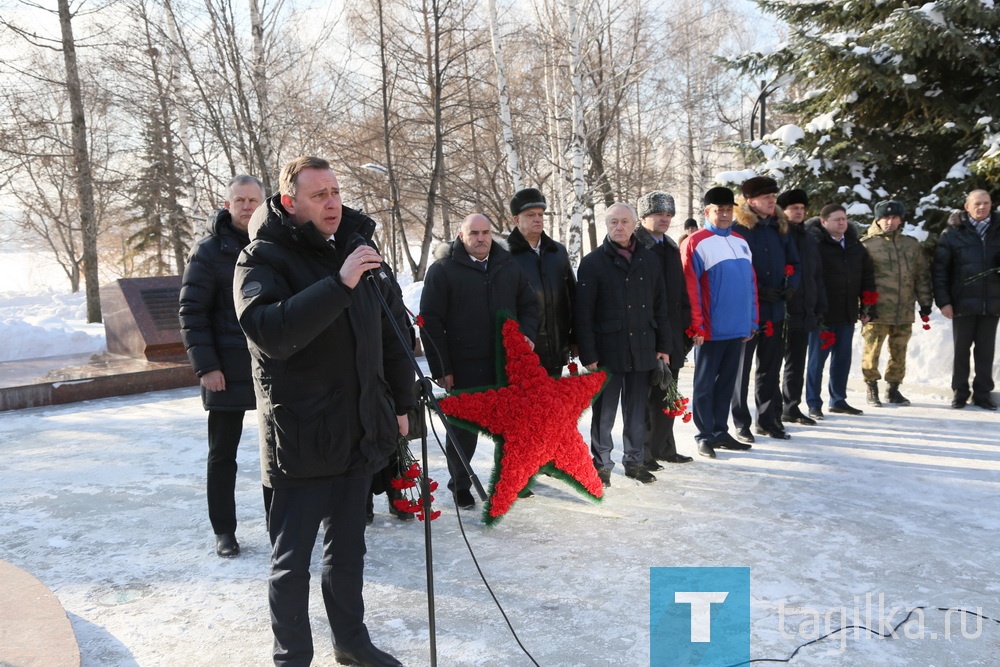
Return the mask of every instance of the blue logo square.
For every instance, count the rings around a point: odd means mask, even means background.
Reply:
[[[650,667],[729,667],[750,664],[750,569],[746,567],[737,568],[695,567],[650,567]]]

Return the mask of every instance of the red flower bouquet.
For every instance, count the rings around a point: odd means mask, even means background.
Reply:
[[[836,336],[834,332],[827,330],[821,330],[819,334],[820,340],[820,346],[822,350],[826,350],[832,348],[836,342]]]
[[[426,519],[421,493],[423,478],[423,473],[419,464],[410,451],[405,438],[400,437],[398,447],[398,475],[391,480],[391,486],[396,490],[401,492],[400,497],[393,501],[393,506],[397,511],[413,513],[421,521]],[[439,484],[431,478],[427,478],[429,492],[435,491]],[[434,520],[440,516],[441,512],[433,509],[429,519]],[[430,495],[428,505],[434,501],[434,496]]]
[[[665,394],[664,401],[668,407],[663,409],[664,414],[670,417],[681,417],[684,423],[691,421],[692,416],[690,411],[688,410],[689,398],[683,396],[678,389],[676,377],[669,386]]]
[[[878,291],[863,291],[861,298],[861,314],[865,317],[871,317],[872,307],[877,304],[879,297]]]

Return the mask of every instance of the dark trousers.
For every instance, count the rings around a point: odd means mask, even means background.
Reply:
[[[644,446],[646,426],[647,401],[650,388],[649,383],[650,371],[611,373],[603,390],[594,402],[592,410],[591,446],[595,467],[613,469],[614,463],[611,458],[613,443],[611,432],[614,425],[620,398],[624,424],[622,465],[627,466],[638,466],[644,462]]]
[[[456,445],[465,456],[466,460],[470,462],[475,453],[479,434],[457,426],[451,425],[456,437],[455,441],[449,436],[446,443],[446,456],[451,479],[447,487],[453,491],[471,489],[471,479],[461,460],[455,452]]]
[[[215,534],[235,533],[237,525],[235,502],[235,488],[237,473],[237,451],[243,428],[244,411],[229,411],[209,410],[208,415],[208,439],[209,449],[207,463],[207,496],[209,517]]]
[[[808,331],[788,329],[785,334],[786,341],[784,353],[783,382],[781,397],[783,407],[782,412],[785,416],[801,414],[800,404],[802,400],[809,335]]]
[[[665,392],[657,387],[652,387],[649,394],[646,419],[647,423],[644,460],[664,460],[677,454],[673,430],[675,418],[663,413],[667,405],[665,398]],[[681,368],[670,367],[676,379]]]
[[[323,526],[323,548],[321,588],[334,642],[347,651],[369,644],[370,639],[364,620],[363,581],[366,518],[365,505],[371,480],[369,476],[331,478],[302,487],[274,488],[270,512],[269,532],[273,546],[268,592],[274,642],[273,657],[275,665],[283,667],[309,666],[313,656],[313,645],[309,617],[310,560],[319,527]]]
[[[740,369],[739,361],[744,342],[738,339],[715,341],[706,341],[700,346],[694,370],[694,383],[691,400],[693,421],[697,429],[696,442],[715,443],[721,434],[728,431],[728,419],[732,397]]]
[[[783,322],[777,322],[773,324],[773,334],[769,336],[759,333],[745,343],[742,367],[732,400],[732,412],[734,428],[739,429],[749,428],[752,422],[748,392],[751,367],[756,356],[755,391],[754,396],[757,409],[757,422],[759,427],[778,431],[781,406],[779,401],[781,364],[784,352],[783,334]]]
[[[972,385],[972,400],[989,399],[994,388],[993,369],[997,330],[1000,317],[985,315],[967,315],[954,317],[952,321],[954,349],[952,387],[956,398],[968,400],[970,393],[969,379],[970,371],[970,351],[974,362],[975,376]]]

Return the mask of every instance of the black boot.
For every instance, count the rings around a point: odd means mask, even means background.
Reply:
[[[879,393],[877,381],[870,381],[866,383],[867,387],[867,405],[874,407],[883,407],[879,397]]]
[[[899,382],[895,383],[889,383],[889,387],[887,393],[887,399],[889,403],[897,405],[906,406],[910,405],[910,401],[899,392]]]

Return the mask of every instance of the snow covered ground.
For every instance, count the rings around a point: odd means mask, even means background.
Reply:
[[[720,452],[718,461],[699,460],[658,473],[659,482],[645,487],[616,473],[603,504],[591,504],[554,479],[540,479],[535,498],[519,501],[497,528],[486,530],[475,513],[463,512],[462,521],[477,559],[527,650],[543,666],[641,666],[649,663],[649,567],[736,566],[751,568],[752,659],[785,658],[799,645],[843,624],[895,625],[914,606],[979,608],[984,616],[1000,618],[996,556],[1000,551],[1000,416],[974,408],[949,410],[950,327],[935,311],[931,331],[914,330],[907,385],[912,407],[871,409],[858,418],[833,415],[816,427],[791,427],[792,441],[760,439],[750,453]],[[215,556],[204,496],[205,416],[194,388],[0,414],[0,557],[36,575],[53,590],[69,613],[86,665],[268,665],[271,639],[266,599],[268,553],[259,483],[255,420],[247,416],[237,492],[242,557],[226,561]],[[446,491],[435,504],[446,512],[433,524],[439,665],[498,667],[532,664],[517,646],[477,574]],[[377,498],[375,523],[369,530],[366,587],[369,626],[377,643],[411,665],[429,665],[422,525],[396,521]],[[852,631],[804,648],[791,664],[826,666],[889,665],[998,665],[1000,624],[968,617],[964,633],[958,615],[927,609],[889,641]],[[24,288],[4,278],[0,286],[0,337],[5,351],[20,336],[26,356],[65,355],[76,331],[99,350],[102,333],[83,323],[82,300],[36,283]],[[315,567],[311,613],[319,666],[334,665]],[[484,440],[473,463],[482,479],[488,480],[492,450]],[[681,453],[694,455],[693,424],[677,424]],[[447,477],[442,454],[434,447],[430,475],[443,482]],[[859,374],[853,374],[850,402],[863,406]],[[411,308],[419,298],[419,284],[405,288]],[[692,373],[683,371],[682,386],[689,392]],[[588,432],[589,413],[579,427]]]

